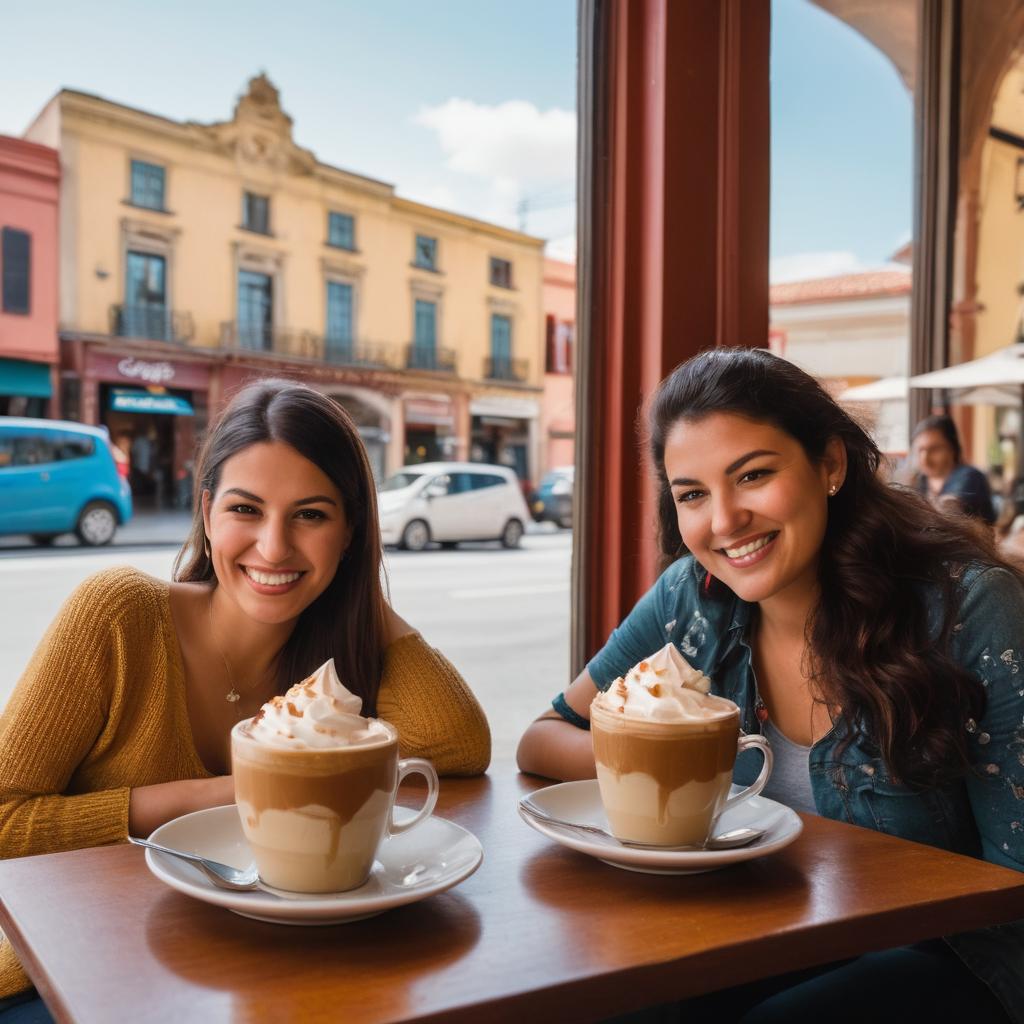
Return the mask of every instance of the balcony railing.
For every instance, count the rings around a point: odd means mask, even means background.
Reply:
[[[312,332],[267,325],[251,324],[240,324],[234,321],[221,323],[221,347],[228,349],[266,353],[289,357],[315,360],[321,358],[321,340]]]
[[[431,371],[454,374],[456,370],[456,354],[454,350],[414,344],[407,345],[406,352],[405,366],[409,369]]]
[[[185,343],[194,336],[194,326],[191,313],[172,310],[164,306],[146,305],[114,304],[109,309],[110,331],[111,336],[169,342]]]
[[[521,383],[525,383],[528,379],[528,360],[524,359],[500,358],[485,358],[484,363],[484,378],[487,379]]]
[[[396,354],[393,348],[384,345],[363,343],[327,337],[322,340],[322,358],[331,365],[386,369],[394,368],[396,364]]]

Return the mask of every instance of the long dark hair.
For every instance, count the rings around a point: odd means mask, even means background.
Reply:
[[[340,492],[352,536],[331,584],[302,613],[278,660],[278,688],[282,692],[333,656],[339,675],[346,687],[363,698],[363,714],[374,714],[384,660],[386,620],[381,575],[382,548],[372,470],[356,426],[340,405],[311,388],[293,381],[268,379],[243,387],[227,406],[202,445],[197,462],[193,520],[190,533],[174,564],[174,579],[187,582],[217,581],[207,550],[202,507],[203,491],[215,494],[225,461],[254,444],[276,440],[292,447],[329,477]]]
[[[811,462],[821,462],[829,439],[838,438],[845,446],[849,465],[840,490],[828,500],[828,519],[818,563],[819,601],[806,627],[805,669],[823,703],[846,724],[860,723],[895,777],[915,787],[942,786],[970,768],[965,722],[982,717],[985,701],[983,685],[950,655],[950,641],[959,605],[958,576],[971,561],[999,565],[1018,573],[997,556],[992,539],[967,519],[938,512],[912,490],[887,485],[879,479],[880,452],[869,436],[805,371],[763,349],[722,349],[708,350],[681,365],[661,383],[649,406],[650,451],[660,487],[658,505],[661,550],[666,563],[685,553],[664,464],[665,439],[675,422],[697,420],[714,413],[730,413],[776,426],[799,442]],[[927,611],[922,588],[939,586],[943,600],[943,620],[937,642],[930,642]],[[843,738],[848,745],[854,736],[848,727]]]

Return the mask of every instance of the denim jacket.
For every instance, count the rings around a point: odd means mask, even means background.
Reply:
[[[1006,569],[972,564],[959,579],[961,601],[951,640],[953,658],[979,677],[986,690],[986,710],[981,721],[966,723],[975,771],[947,788],[919,792],[894,780],[868,738],[859,729],[842,753],[838,746],[848,724],[840,720],[810,749],[809,768],[816,809],[824,816],[975,857],[1018,870],[1024,870],[1024,588]],[[706,571],[689,555],[668,568],[590,662],[587,669],[600,690],[669,641],[712,680],[713,691],[733,700],[741,709],[742,728],[749,733],[761,731],[754,709],[757,696],[748,631],[754,607],[730,594],[724,599],[705,592]],[[1024,1024],[1024,920],[1015,923],[947,937],[946,941],[978,977],[988,984],[1017,1024]],[[921,586],[933,637],[939,636],[944,603],[938,587]],[[760,758],[751,751],[737,759],[735,778],[742,785],[752,781],[760,767]]]

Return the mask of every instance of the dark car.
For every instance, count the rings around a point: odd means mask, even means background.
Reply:
[[[549,471],[542,480],[532,504],[532,514],[537,522],[552,521],[562,528],[571,529],[573,522],[573,500],[574,466],[555,467]]]

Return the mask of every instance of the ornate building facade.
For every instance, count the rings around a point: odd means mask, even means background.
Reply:
[[[435,458],[475,458],[514,466],[525,479],[534,476],[539,463],[544,356],[543,240],[401,198],[392,185],[324,164],[293,140],[293,125],[269,79],[261,75],[251,80],[230,121],[212,124],[178,122],[80,92],[62,89],[38,115],[25,137],[57,148],[61,156],[60,321],[64,410],[88,423],[106,423],[116,440],[148,450],[146,479],[135,480],[143,501],[149,489],[155,502],[184,501],[195,438],[234,389],[251,377],[277,375],[299,378],[336,398],[355,416],[379,476],[405,463]]]

